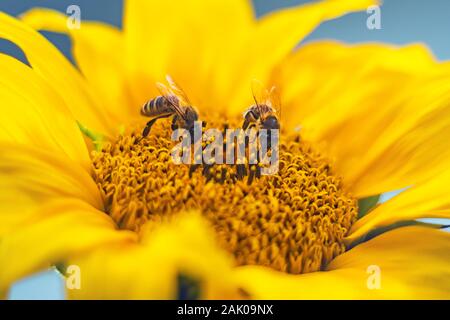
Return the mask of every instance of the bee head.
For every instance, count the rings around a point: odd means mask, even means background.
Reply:
[[[185,123],[186,129],[190,130],[194,128],[195,123],[198,119],[198,115],[194,110],[188,109],[185,115]]]
[[[269,130],[272,129],[278,129],[280,128],[278,120],[275,116],[271,115],[272,116],[269,116],[264,120],[262,124],[264,128]]]

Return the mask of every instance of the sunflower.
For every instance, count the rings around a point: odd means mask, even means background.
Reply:
[[[0,36],[23,49],[28,65],[1,53],[0,89],[2,116],[0,120],[0,182],[2,187],[0,206],[0,294],[5,295],[12,282],[53,265],[64,273],[70,265],[80,269],[80,287],[67,291],[70,298],[252,298],[261,299],[342,298],[450,298],[450,234],[440,231],[439,226],[416,221],[421,218],[450,218],[450,199],[447,188],[450,177],[450,69],[447,63],[438,62],[421,44],[398,47],[375,44],[348,45],[331,41],[314,42],[297,47],[298,43],[323,21],[371,6],[371,0],[328,0],[277,11],[256,20],[248,0],[189,1],[131,0],[125,2],[123,31],[102,23],[82,21],[80,29],[67,28],[67,16],[47,9],[33,9],[18,19],[0,13]],[[250,84],[252,78],[280,89],[282,102],[279,173],[269,176],[257,176],[250,170],[238,180],[233,166],[192,167],[171,163],[170,120],[159,120],[145,139],[140,139],[145,120],[138,114],[141,105],[158,94],[154,85],[168,74],[175,78],[198,109],[200,118],[213,128],[240,127],[244,109],[252,103]],[[73,44],[74,66],[37,31],[43,30],[68,34]],[[383,204],[376,204],[381,193],[402,189],[406,190]],[[377,287],[369,285],[374,269],[379,277]]]

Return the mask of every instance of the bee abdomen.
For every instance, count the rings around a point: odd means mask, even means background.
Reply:
[[[142,115],[151,117],[160,115],[164,113],[169,113],[172,111],[168,102],[164,97],[160,96],[148,101],[143,105],[141,109],[141,113]]]

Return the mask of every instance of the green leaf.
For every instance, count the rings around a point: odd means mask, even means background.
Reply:
[[[364,216],[374,208],[377,204],[379,200],[381,195],[375,195],[369,197],[363,198],[358,200],[358,209],[359,207],[358,214],[358,219],[362,218]]]

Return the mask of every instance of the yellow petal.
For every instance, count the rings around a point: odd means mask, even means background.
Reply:
[[[77,65],[88,84],[104,104],[104,110],[114,122],[109,124],[117,128],[124,124],[129,124],[135,118],[139,117],[139,107],[131,104],[125,76],[124,49],[124,40],[120,31],[112,26],[97,22],[82,21],[79,28],[67,28],[67,16],[60,12],[48,9],[32,9],[21,16],[21,20],[37,30],[43,30],[67,34],[72,40],[73,55]]]
[[[406,227],[389,232],[360,245],[341,255],[331,262],[326,271],[299,275],[290,275],[261,267],[249,266],[239,268],[237,272],[240,284],[254,299],[450,299],[450,233],[419,227]],[[380,269],[380,288],[376,289],[377,277],[374,273]]]
[[[378,1],[370,0],[355,0],[347,1],[325,0],[296,7],[280,10],[269,14],[258,21],[256,28],[249,36],[246,42],[239,52],[239,60],[232,70],[235,72],[232,89],[235,96],[230,103],[235,112],[241,112],[245,105],[251,102],[250,84],[252,79],[257,79],[263,82],[267,82],[273,70],[282,60],[286,58],[299,43],[302,40],[318,26],[326,20],[332,19],[353,11],[364,10],[371,5],[376,4]]]
[[[43,205],[16,229],[2,236],[0,243],[0,264],[2,268],[0,275],[0,293],[5,292],[11,283],[25,276],[38,271],[65,260],[69,257],[75,256],[98,247],[112,244],[132,242],[135,238],[135,234],[127,231],[117,231],[113,222],[106,214],[97,210],[81,200],[61,199]]]
[[[237,45],[243,43],[242,39],[249,31],[254,21],[250,1],[244,0],[221,0],[211,1],[193,0],[157,1],[136,0],[125,2],[124,17],[124,30],[126,42],[126,58],[130,75],[131,89],[135,98],[135,102],[140,104],[156,94],[154,81],[163,81],[165,74],[170,74],[183,88],[189,96],[190,100],[201,107],[210,106],[216,107],[215,102],[220,102],[223,106],[226,102],[218,100],[224,96],[218,96],[221,87],[214,84],[223,80],[216,72],[218,65],[231,67],[229,56],[238,54]],[[231,79],[225,79],[228,84]]]
[[[354,168],[352,187],[355,193],[361,196],[376,194],[387,191],[397,190],[402,188],[420,183],[439,174],[450,165],[450,87],[449,83],[450,74],[447,70],[447,74],[427,77],[417,84],[410,87],[405,94],[405,101],[393,105],[393,109],[397,108],[397,115],[389,125],[393,125],[382,132],[367,150],[363,164],[358,168]]]
[[[448,194],[448,183],[450,180],[450,171],[448,170],[433,178],[419,185],[412,187],[386,202],[380,205],[355,223],[352,227],[346,240],[349,244],[364,236],[374,229],[391,225],[396,223],[414,220],[422,218],[439,218],[450,219],[450,198]]]
[[[70,112],[66,107],[64,101],[48,86],[46,82],[26,65],[11,57],[0,54],[0,98],[2,102],[0,109],[2,115],[0,119],[0,141],[27,145],[41,148],[47,151],[66,155],[72,160],[80,164],[88,170],[90,166],[89,154],[80,131]]]
[[[0,235],[14,227],[45,202],[60,198],[73,198],[82,200],[99,209],[103,208],[102,198],[98,189],[88,172],[77,163],[60,154],[41,150],[37,148],[20,146],[12,144],[0,143],[0,149],[5,151],[0,155],[0,187],[2,191],[0,195]]]
[[[109,133],[113,131],[108,126],[109,120],[97,98],[92,93],[84,80],[79,73],[59,51],[39,33],[20,21],[0,11],[0,37],[10,41],[19,46],[24,52],[33,69],[44,78],[48,81],[49,85],[60,95],[76,119],[88,127],[100,132]]]
[[[200,216],[194,213],[187,213],[180,216],[176,220],[151,229],[150,233],[144,236],[143,243],[135,245],[122,245],[107,249],[101,249],[78,259],[72,260],[68,263],[79,265],[81,272],[81,290],[68,290],[69,297],[79,299],[172,299],[177,297],[177,278],[179,274],[183,274],[199,281],[202,298],[224,298],[237,296],[236,288],[231,280],[231,260],[216,245],[214,241],[214,235]]]
[[[397,48],[378,45],[367,45],[347,46],[335,43],[318,43],[305,46],[296,53],[278,76],[283,91],[285,120],[288,127],[301,125],[305,139],[315,141],[334,162],[337,172],[344,177],[347,186],[358,198],[402,188],[419,182],[437,173],[445,163],[450,149],[447,144],[450,128],[448,118],[450,92],[448,66],[437,64],[425,48],[419,45]]]
[[[350,45],[333,41],[316,41],[302,46],[275,70],[274,81],[281,87],[283,102],[284,125],[290,128],[308,125],[308,133],[314,137],[321,137],[327,134],[352,114],[365,112],[367,107],[363,102],[375,103],[372,98],[379,92],[381,97],[386,97],[387,87],[393,84],[401,85],[409,76],[428,72],[435,64],[434,58],[425,47],[418,45],[411,45],[399,48],[381,44],[366,44]],[[351,96],[354,100],[346,105],[344,99],[348,96],[349,101]],[[390,77],[380,81],[383,71]],[[335,112],[332,117],[323,117],[331,111]],[[349,90],[342,90],[343,85]],[[415,68],[410,68],[412,62]],[[351,69],[352,73],[347,72]]]
[[[126,1],[124,27],[128,66],[131,73],[130,80],[136,103],[141,103],[156,94],[152,84],[157,80],[161,81],[166,73],[171,74],[181,85],[194,103],[201,108],[212,108],[223,113],[240,113],[251,100],[250,81],[254,78],[266,81],[274,66],[280,62],[298,43],[305,36],[324,20],[334,18],[349,11],[364,9],[375,1],[367,0],[343,1],[325,1],[292,9],[286,9],[264,18],[257,23],[253,17],[248,1],[239,0],[227,1],[206,1],[194,0],[190,1]],[[187,33],[197,35],[193,37],[186,37]],[[148,58],[149,52],[153,58]]]

